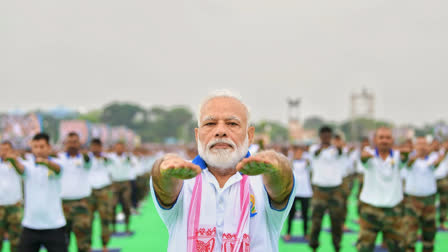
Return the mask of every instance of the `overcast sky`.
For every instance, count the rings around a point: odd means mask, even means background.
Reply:
[[[43,0],[39,1],[1,1],[0,9],[0,110],[47,108],[62,105],[72,108],[94,109],[114,100],[137,102],[145,106],[185,104],[195,109],[201,98],[213,89],[226,88],[239,92],[252,109],[255,120],[265,118],[286,121],[286,97],[302,97],[302,116],[317,115],[333,120],[343,120],[349,117],[349,98],[351,93],[366,87],[376,94],[376,117],[403,123],[420,124],[448,118],[448,1],[355,0],[319,1],[287,0],[143,0],[133,1],[113,0],[77,1]]]

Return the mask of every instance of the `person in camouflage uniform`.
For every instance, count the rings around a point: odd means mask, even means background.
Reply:
[[[381,127],[376,130],[374,140],[376,149],[372,150],[368,148],[363,149],[361,155],[361,161],[364,171],[364,183],[360,197],[361,204],[360,211],[360,230],[357,245],[357,250],[361,252],[373,252],[375,247],[375,242],[379,232],[383,232],[383,242],[387,246],[389,251],[403,251],[404,247],[403,222],[403,191],[401,173],[402,162],[408,159],[406,155],[392,149],[394,142],[391,129],[386,127]]]
[[[20,174],[16,166],[17,158],[12,147],[12,143],[5,141],[0,144],[0,219],[0,251],[2,251],[4,234],[7,232],[10,244],[10,252],[17,252],[21,233],[21,221],[23,216],[22,207],[22,188]]]
[[[328,127],[322,127],[319,132],[321,144],[310,148],[310,154],[312,174],[313,195],[311,200],[312,212],[311,218],[312,222],[309,245],[315,252],[319,246],[319,237],[322,225],[322,220],[326,211],[329,211],[331,222],[331,231],[333,243],[335,251],[339,251],[343,233],[344,215],[344,190],[342,186],[344,168],[341,159],[343,152],[343,141],[334,142],[335,146],[331,144],[333,137],[332,129]]]
[[[405,195],[406,193],[405,206],[405,215],[404,220],[406,231],[406,251],[410,252],[415,251],[415,245],[417,242],[417,237],[420,227],[422,228],[423,248],[423,252],[430,252],[434,250],[434,241],[436,233],[436,218],[435,195],[437,191],[436,179],[434,175],[434,171],[445,158],[445,154],[440,154],[439,152],[429,155],[429,146],[425,137],[420,137],[416,139],[414,156],[408,161],[406,167],[408,171],[406,178]]]
[[[81,154],[80,149],[81,145],[79,135],[74,132],[70,132],[65,140],[66,152],[60,153],[59,158],[63,163],[63,170],[61,180],[62,191],[61,195],[63,202],[63,209],[67,224],[66,228],[67,236],[67,246],[69,246],[72,231],[75,235],[78,249],[79,252],[86,252],[90,251],[91,245],[91,237],[92,231],[90,206],[89,206],[92,189],[89,179],[89,175],[91,166],[91,158],[86,154]]]
[[[437,191],[436,195],[438,196],[439,206],[439,224],[441,229],[445,231],[448,230],[444,224],[447,220],[448,210],[448,159],[445,159],[441,165],[436,169],[435,174],[436,179],[437,183]],[[444,141],[444,150],[448,150],[448,141]]]
[[[102,239],[103,251],[107,251],[107,246],[110,240],[111,232],[112,215],[113,215],[112,211],[113,189],[108,168],[110,164],[109,159],[102,154],[102,144],[101,140],[96,138],[91,140],[90,148],[91,152],[89,156],[92,162],[91,170],[89,175],[90,183],[92,187],[92,195],[90,199],[91,222],[93,224],[94,214],[97,210],[100,217],[101,223]]]
[[[112,182],[113,182],[113,194],[112,209],[113,213],[112,217],[113,231],[114,233],[116,230],[116,208],[120,202],[125,216],[126,232],[130,234],[130,224],[132,201],[132,192],[131,181],[135,179],[136,175],[135,169],[137,165],[136,158],[130,154],[125,152],[126,148],[123,142],[119,142],[115,144],[113,153],[109,153],[108,157],[111,163],[110,169]]]

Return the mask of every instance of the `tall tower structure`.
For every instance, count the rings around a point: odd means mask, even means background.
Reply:
[[[375,113],[375,95],[371,92],[364,88],[360,93],[353,93],[351,96],[350,108],[351,114],[350,116],[351,120],[351,132],[352,140],[357,140],[362,137],[364,133],[361,129],[357,128],[354,121],[358,118],[374,119]]]

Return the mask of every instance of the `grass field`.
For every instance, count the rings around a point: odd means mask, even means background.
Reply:
[[[167,247],[168,234],[166,229],[159,217],[150,198],[143,205],[141,211],[141,215],[132,217],[132,230],[136,232],[132,237],[122,238],[113,238],[110,244],[110,248],[119,248],[121,252],[151,252],[166,251]],[[347,222],[348,227],[356,232],[352,234],[345,234],[343,238],[342,251],[356,251],[354,245],[356,241],[359,227],[355,222],[357,218],[355,193],[354,191],[352,197],[350,198],[349,215]],[[279,250],[283,252],[312,251],[306,244],[290,243],[287,244],[280,238]],[[435,252],[448,252],[448,232],[443,233],[439,232],[436,238],[436,243]],[[331,243],[331,235],[323,230],[320,238],[321,246],[319,251],[333,251]],[[101,247],[100,234],[100,226],[97,218],[94,224],[94,231],[93,248],[97,249]],[[298,220],[293,223],[293,235],[299,236],[302,229],[302,222]],[[326,215],[324,222],[323,228],[329,227],[329,219]],[[76,246],[73,241],[70,247],[70,252],[76,252]],[[2,252],[10,251],[7,242]],[[120,225],[117,231],[124,231],[124,226]],[[417,251],[421,251],[420,243]],[[285,233],[285,226],[283,232]]]

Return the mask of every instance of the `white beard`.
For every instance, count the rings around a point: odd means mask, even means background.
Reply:
[[[245,157],[248,151],[249,145],[249,141],[247,134],[242,146],[238,146],[231,140],[227,138],[221,139],[212,140],[207,146],[203,146],[198,137],[198,144],[198,152],[199,154],[207,164],[209,166],[220,169],[225,170],[231,169],[235,169],[237,164]],[[221,149],[211,150],[210,147],[217,143],[225,143],[230,145],[234,148],[230,149]]]

